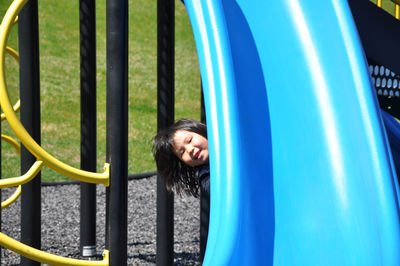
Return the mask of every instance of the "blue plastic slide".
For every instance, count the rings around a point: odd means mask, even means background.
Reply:
[[[382,116],[387,133],[389,142],[391,149],[395,167],[397,175],[398,174],[400,173],[400,122],[395,118],[389,114],[384,111],[382,111]]]
[[[196,42],[204,88],[210,153],[211,177],[211,207],[209,236],[203,265],[400,265],[400,251],[398,185],[385,130],[369,76],[365,58],[346,0],[275,0],[186,0],[185,4],[191,21]]]

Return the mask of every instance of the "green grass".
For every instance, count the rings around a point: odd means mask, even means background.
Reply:
[[[79,31],[78,1],[62,0],[57,1],[39,0],[39,21],[41,93],[41,130],[42,147],[57,158],[75,167],[80,166],[80,120]],[[129,155],[129,173],[135,173],[155,170],[155,166],[151,153],[151,138],[156,133],[157,109],[156,85],[157,79],[156,56],[156,1],[132,0],[129,4],[129,137],[128,145]],[[176,0],[176,66],[175,73],[176,97],[176,119],[187,116],[198,120],[200,116],[200,78],[198,62],[191,27],[184,6]],[[100,172],[105,161],[106,137],[106,18],[105,1],[97,1],[96,11],[97,61],[97,142],[98,170]],[[2,142],[2,177],[19,176],[19,157],[9,144]],[[6,75],[12,102],[18,100],[18,64],[8,55],[6,61]],[[66,178],[46,167],[42,171],[42,181],[64,180]],[[17,24],[11,32],[8,45],[18,50]],[[2,134],[15,136],[6,121],[2,121]],[[5,0],[0,2],[0,16],[2,17],[11,1]]]
[[[79,97],[80,93],[79,60],[79,24],[78,1],[64,0],[53,1],[47,0],[39,0],[41,99],[41,112],[42,146],[58,159],[78,168],[80,164],[80,114]],[[129,173],[135,173],[156,170],[151,154],[151,139],[156,131],[156,31],[156,1],[139,0],[135,1],[131,0],[129,4],[129,139],[128,143],[129,157]],[[187,117],[200,119],[200,78],[198,62],[191,27],[184,6],[176,0],[176,64],[175,74],[176,96],[176,118]],[[97,1],[96,11],[97,15],[96,25],[97,47],[97,142],[98,170],[100,172],[105,161],[106,130],[106,18],[105,1]],[[9,144],[2,142],[2,177],[19,176],[20,162],[19,157]],[[18,63],[10,56],[6,56],[6,75],[11,99],[14,103],[18,98]],[[42,177],[44,181],[62,180],[66,178],[46,167],[42,170]],[[18,50],[17,24],[10,34],[8,45]],[[383,0],[383,8],[394,15],[395,5],[389,0]],[[0,5],[0,18],[6,12],[11,0],[1,0]],[[1,124],[3,134],[15,136],[5,120]]]

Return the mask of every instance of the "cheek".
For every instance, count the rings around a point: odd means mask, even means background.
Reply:
[[[203,149],[203,150],[207,152],[208,155],[209,152],[208,145],[206,144]]]
[[[182,157],[182,161],[186,164],[190,166],[193,166],[191,164],[192,160],[191,160],[190,156],[185,155]]]

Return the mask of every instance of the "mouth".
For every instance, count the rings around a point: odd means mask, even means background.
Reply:
[[[199,151],[195,152],[194,156],[195,160],[198,160],[200,156],[201,150],[197,150]]]

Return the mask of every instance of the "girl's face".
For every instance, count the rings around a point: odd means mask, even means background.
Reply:
[[[208,163],[209,158],[208,145],[208,140],[201,135],[190,131],[182,130],[178,130],[175,134],[173,139],[174,145],[173,143],[174,152],[180,160],[181,160],[187,165],[192,167],[202,165]]]

